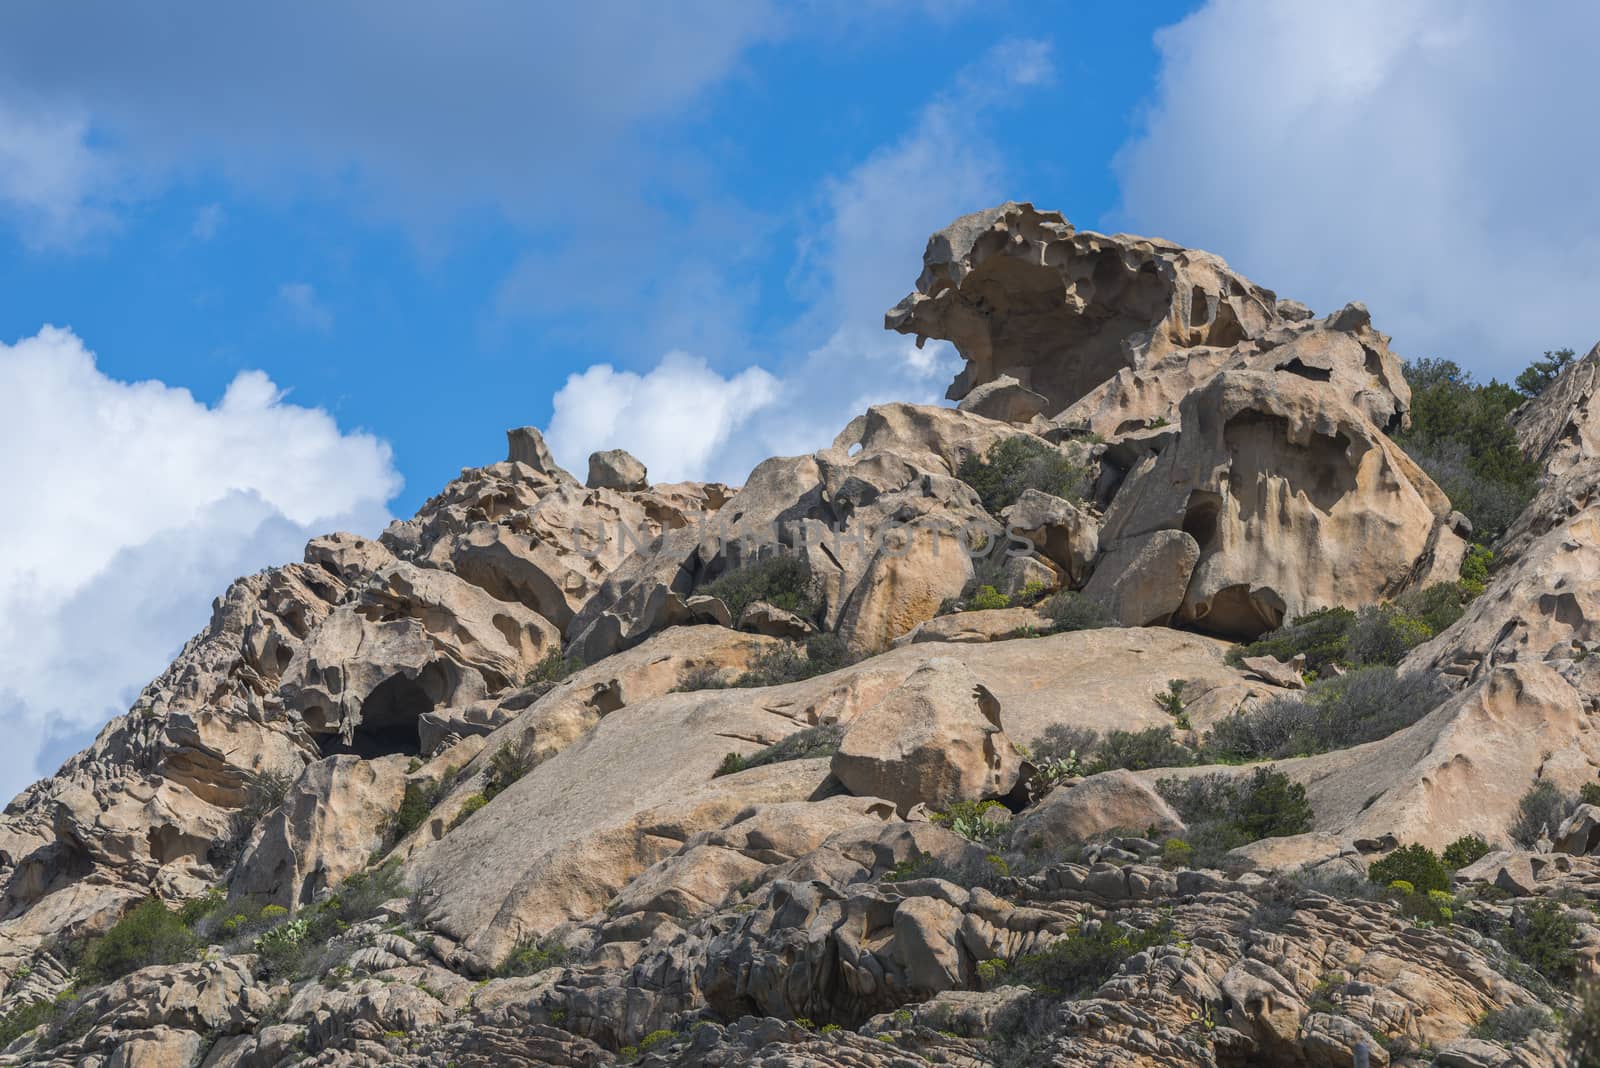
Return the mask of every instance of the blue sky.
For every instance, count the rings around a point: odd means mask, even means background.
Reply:
[[[116,5],[87,25],[57,4],[23,0],[0,9],[0,443],[8,457],[0,488],[14,507],[0,523],[0,718],[23,743],[0,758],[0,793],[52,767],[159,671],[233,576],[295,557],[309,534],[348,526],[373,534],[468,466],[502,459],[506,427],[535,423],[579,474],[590,449],[628,446],[661,478],[740,478],[761,456],[817,448],[866,404],[891,399],[937,402],[958,362],[937,344],[922,352],[881,329],[881,313],[915,284],[926,234],[960,214],[1013,197],[1062,211],[1079,226],[1162,235],[1220,253],[1253,279],[1325,312],[1362,298],[1403,355],[1449,355],[1483,375],[1512,373],[1542,349],[1596,341],[1600,227],[1589,54],[1600,9],[1574,1],[1525,10],[1485,3],[1015,3],[710,0],[560,6],[469,0],[450,6],[287,4],[251,9]]]

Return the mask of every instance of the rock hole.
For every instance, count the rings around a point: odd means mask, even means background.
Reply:
[[[1190,496],[1181,529],[1193,538],[1203,554],[1211,547],[1217,537],[1221,500],[1217,494],[1206,492],[1194,492]]]
[[[359,721],[348,744],[337,734],[326,736],[321,745],[322,756],[352,754],[368,759],[395,754],[414,756],[422,754],[418,719],[433,709],[435,703],[419,680],[399,674],[384,681],[371,692],[362,704]]]
[[[1287,372],[1310,380],[1326,382],[1331,379],[1331,369],[1314,367],[1307,365],[1297,356],[1277,366],[1276,370]]]

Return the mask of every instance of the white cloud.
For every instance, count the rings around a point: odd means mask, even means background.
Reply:
[[[810,306],[777,340],[787,356],[777,379],[754,367],[726,377],[681,353],[672,353],[642,379],[658,382],[663,400],[671,392],[681,404],[638,403],[640,377],[600,365],[570,377],[556,397],[549,441],[559,460],[580,470],[590,450],[623,446],[646,462],[654,477],[714,478],[738,482],[766,456],[801,454],[825,446],[849,420],[872,404],[894,401],[936,403],[961,362],[948,345],[933,342],[918,351],[912,339],[883,331],[883,314],[913,286],[926,237],[961,214],[1005,199],[1002,153],[987,135],[987,119],[1018,90],[1048,82],[1051,75],[1049,48],[1041,42],[1008,40],[992,48],[921,112],[907,134],[873,153],[848,173],[825,182],[818,195],[824,220],[800,253],[794,283],[812,295]],[[720,399],[736,393],[745,406],[765,392],[771,397],[764,405],[718,416]],[[739,388],[753,372],[763,375],[764,391]]]
[[[9,459],[0,469],[0,497],[8,504],[0,536],[0,719],[11,742],[0,762],[0,793],[8,795],[48,768],[33,766],[47,739],[73,735],[74,749],[89,731],[122,709],[206,620],[210,602],[234,577],[297,557],[306,538],[330,529],[353,528],[373,534],[388,518],[385,503],[400,487],[387,444],[363,433],[342,433],[328,413],[287,404],[278,388],[261,372],[242,372],[214,407],[199,403],[188,391],[158,382],[121,383],[99,372],[92,355],[70,331],[47,327],[34,337],[0,347],[0,448]]]
[[[333,313],[322,302],[314,286],[305,282],[282,283],[278,291],[279,303],[292,322],[304,329],[325,333],[331,329],[333,324]]]
[[[106,191],[111,179],[111,168],[106,160],[89,149],[87,142],[88,122],[79,114],[62,114],[44,109],[21,109],[0,98],[0,209],[8,209],[18,219],[23,236],[32,247],[68,246],[111,221],[108,212],[94,200]]]
[[[1159,88],[1143,133],[1126,147],[1119,161],[1124,197],[1120,225],[1217,251],[1257,281],[1325,310],[1360,298],[1406,356],[1448,356],[1483,373],[1512,374],[1542,349],[1564,345],[1585,348],[1600,335],[1593,294],[1600,291],[1600,197],[1594,189],[1600,146],[1593,138],[1593,42],[1600,33],[1600,7],[1582,2],[1516,5],[1429,0],[1404,5],[1374,0],[1315,6],[1217,0],[1156,37],[1161,57]]]
[[[554,398],[555,416],[549,425],[548,442],[558,459],[581,475],[586,469],[586,456],[597,450],[620,447],[645,460],[654,481],[676,481],[694,477],[710,468],[717,453],[760,412],[778,399],[779,383],[766,371],[753,366],[727,379],[711,370],[703,360],[682,352],[668,353],[655,368],[643,375],[602,364],[570,376]]]

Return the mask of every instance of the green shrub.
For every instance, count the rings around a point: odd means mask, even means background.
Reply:
[[[1525,399],[1522,393],[1495,380],[1480,386],[1452,360],[1420,360],[1406,364],[1406,376],[1412,392],[1411,427],[1394,438],[1445,492],[1452,506],[1470,518],[1477,536],[1491,543],[1512,521],[1532,495],[1538,477],[1538,464],[1523,455],[1507,416]]]
[[[1570,1056],[1569,1068],[1600,1068],[1600,986],[1585,983],[1579,993],[1578,1005],[1567,1015],[1565,1045]]]
[[[1159,780],[1156,788],[1188,826],[1192,862],[1198,866],[1214,866],[1228,850],[1264,838],[1299,834],[1311,829],[1312,812],[1304,788],[1271,766],[1262,766],[1245,776],[1217,773]]]
[[[229,867],[239,856],[255,830],[263,820],[283,803],[295,780],[293,776],[275,771],[266,771],[251,775],[245,790],[245,801],[230,817],[228,832],[210,848],[210,858],[219,869]]]
[[[200,947],[199,940],[176,913],[170,910],[157,898],[151,896],[127,914],[104,935],[89,947],[83,960],[82,971],[86,979],[95,984],[107,983],[146,966],[178,963],[191,959]]]
[[[1521,1044],[1535,1032],[1542,1030],[1555,1031],[1556,1024],[1550,1011],[1542,1005],[1525,1005],[1493,1010],[1481,1017],[1470,1032],[1472,1037],[1493,1042],[1510,1047]]]
[[[1329,665],[1346,663],[1348,659],[1348,637],[1356,622],[1356,613],[1344,607],[1331,607],[1298,617],[1251,643],[1230,650],[1227,659],[1236,666],[1244,657],[1271,656],[1286,663],[1303,652],[1306,656],[1306,669],[1318,675],[1325,673]]]
[[[1060,591],[1047,598],[1041,606],[1041,611],[1052,620],[1055,632],[1064,632],[1111,627],[1118,625],[1102,605],[1093,599],[1075,591]]]
[[[1187,684],[1184,680],[1174,679],[1169,681],[1167,689],[1155,695],[1156,704],[1174,720],[1174,725],[1181,730],[1190,730],[1192,726],[1187,713],[1187,702],[1183,695]]]
[[[1007,982],[1029,987],[1052,997],[1077,998],[1091,994],[1115,974],[1127,959],[1144,950],[1170,942],[1173,932],[1170,921],[1166,920],[1146,929],[1129,929],[1107,919],[1093,924],[1081,926],[1077,932],[1059,940],[1040,952],[1021,955],[1011,961],[1007,970]]]
[[[976,842],[993,842],[1003,837],[1006,830],[1005,823],[987,818],[987,813],[995,809],[1003,810],[1004,806],[993,800],[979,801],[958,801],[943,810],[930,811],[930,818],[935,823],[948,828],[966,839]]]
[[[1600,782],[1588,782],[1580,786],[1577,803],[1600,806]]]
[[[830,723],[805,728],[747,756],[729,752],[714,775],[720,776],[775,763],[829,756],[837,751],[845,729],[842,724]]]
[[[1004,609],[1010,607],[1010,598],[1004,594],[998,592],[994,585],[984,585],[979,587],[968,601],[966,606],[971,610],[978,611]]]
[[[856,659],[842,638],[831,632],[811,636],[801,645],[786,643],[770,646],[757,653],[747,670],[726,685],[735,688],[769,687],[799,681],[835,671],[854,663]]]
[[[1508,830],[1509,837],[1524,848],[1531,848],[1545,832],[1553,835],[1573,809],[1573,802],[1548,780],[1539,780],[1519,799],[1518,814]]]
[[[1351,665],[1397,665],[1411,649],[1432,637],[1433,632],[1424,620],[1397,605],[1386,604],[1363,607],[1357,614],[1357,620],[1349,635],[1347,647]]]
[[[972,454],[963,459],[956,471],[957,477],[974,489],[986,510],[996,516],[1005,508],[1016,502],[1027,489],[1035,489],[1059,498],[1074,500],[1082,498],[1087,477],[1087,469],[1041,439],[1020,435],[996,442],[982,457]]]
[[[1162,866],[1168,870],[1175,870],[1190,867],[1193,861],[1195,850],[1185,839],[1173,838],[1165,841],[1162,848]]]
[[[532,768],[532,762],[525,756],[518,747],[510,743],[503,743],[492,755],[489,762],[489,771],[483,791],[483,795],[487,800],[491,800],[525,775]]]
[[[1516,388],[1523,396],[1531,398],[1540,395],[1575,358],[1576,354],[1572,348],[1564,348],[1555,351],[1545,350],[1543,359],[1536,359],[1518,375],[1515,381]]]
[[[54,1023],[61,1011],[61,1002],[52,1000],[25,1003],[14,1007],[0,1019],[0,1050],[4,1049],[23,1035],[42,1025]]]
[[[1442,860],[1446,868],[1453,871],[1469,866],[1488,854],[1491,850],[1485,839],[1477,835],[1464,835],[1448,844],[1442,854]]]
[[[425,822],[445,790],[447,782],[434,783],[411,781],[406,784],[400,805],[393,820],[391,835],[394,840],[404,839]]]
[[[1052,724],[1028,746],[1023,749],[1024,755],[1035,770],[1030,787],[1031,798],[1036,801],[1050,790],[1070,779],[1084,774],[1099,740],[1096,731],[1062,724]]]
[[[1459,571],[1459,584],[1464,595],[1469,600],[1482,594],[1486,587],[1493,562],[1493,552],[1487,547],[1481,544],[1473,544],[1465,551]]]
[[[467,797],[449,825],[449,829],[452,830],[458,827],[473,815],[489,804],[490,799],[484,793],[475,793]]]
[[[1417,892],[1425,894],[1431,891],[1448,891],[1450,883],[1449,872],[1438,855],[1421,844],[1412,844],[1395,850],[1369,865],[1368,876],[1371,881],[1386,887],[1397,881],[1406,881]]]
[[[1576,955],[1573,945],[1578,936],[1578,926],[1561,905],[1547,900],[1540,900],[1530,905],[1515,907],[1502,941],[1506,948],[1518,959],[1552,982],[1567,981],[1575,973]]]
[[[551,688],[585,666],[580,658],[564,656],[561,650],[554,649],[543,657],[525,677],[524,686],[543,686],[546,691]]]
[[[1090,775],[1118,768],[1137,771],[1165,767],[1189,766],[1195,763],[1195,753],[1177,741],[1170,725],[1132,732],[1118,730],[1107,733],[1095,749],[1094,757],[1086,770]]]
[[[301,972],[307,949],[311,944],[312,921],[308,916],[283,922],[255,938],[252,946],[264,971],[270,978],[293,978]]]
[[[695,592],[719,598],[725,604],[736,623],[746,607],[761,600],[806,619],[814,616],[821,607],[819,586],[804,559],[790,553],[781,553],[731,570]]]
[[[568,950],[555,939],[535,936],[518,942],[507,957],[495,970],[494,975],[499,978],[529,976],[550,968],[563,967],[569,962],[571,956]]]
[[[1213,726],[1202,745],[1206,760],[1218,761],[1277,759],[1327,752],[1386,737],[1422,718],[1449,695],[1435,677],[1421,673],[1399,676],[1393,668],[1380,666],[1354,670],[1342,676],[1315,682],[1301,695],[1275,697],[1260,705],[1230,714]]]

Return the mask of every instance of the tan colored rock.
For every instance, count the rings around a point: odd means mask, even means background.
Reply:
[[[973,566],[961,531],[941,522],[911,524],[890,534],[871,559],[844,612],[839,630],[853,650],[868,654],[883,651],[919,623],[934,617],[944,602],[959,595],[972,579]]]
[[[1153,826],[1162,835],[1181,835],[1185,830],[1183,822],[1146,779],[1121,769],[1090,776],[1076,785],[1056,787],[1037,805],[1016,821],[1015,833],[1019,840],[1055,849],[1116,832],[1131,833],[1142,836]]]
[[[550,622],[522,605],[499,600],[452,574],[400,562],[380,572],[355,601],[338,607],[297,653],[286,670],[281,690],[286,704],[300,714],[313,734],[337,735],[342,744],[367,753],[418,751],[416,719],[436,706],[470,702],[514,686],[549,651],[560,647],[559,633]]]
[[[1180,530],[1194,538],[1201,551],[1177,618],[1211,633],[1250,638],[1300,614],[1335,605],[1354,606],[1374,602],[1405,587],[1414,574],[1423,574],[1437,541],[1457,538],[1444,527],[1450,505],[1438,488],[1351,403],[1316,381],[1288,371],[1226,371],[1186,397],[1181,406],[1183,429],[1171,446],[1137,466],[1117,492],[1101,526],[1101,542],[1115,542],[1160,530]]]
[[[1299,653],[1288,663],[1271,656],[1247,657],[1240,659],[1240,665],[1251,673],[1276,686],[1293,690],[1305,689],[1306,685],[1304,675],[1306,658],[1304,653]]]
[[[1587,855],[1600,851],[1600,806],[1580,804],[1555,832],[1554,848],[1560,852],[1578,855]]]
[[[1021,772],[1021,757],[1000,726],[1000,703],[964,664],[946,657],[927,661],[884,699],[851,722],[832,761],[832,774],[856,796],[882,797],[896,804],[903,813],[921,803],[938,810],[958,801],[974,801],[1009,794]]]
[[[394,556],[379,542],[348,533],[336,533],[315,538],[307,543],[304,553],[304,563],[320,566],[347,583],[357,583],[394,562]]]
[[[896,646],[920,643],[984,643],[1026,636],[1037,636],[1047,633],[1053,624],[1049,618],[1034,608],[1009,608],[956,612],[926,621],[896,641]]]
[[[756,601],[746,606],[739,617],[737,629],[778,638],[799,639],[815,633],[815,627],[795,613],[784,610],[764,601]]]
[[[1005,513],[1008,532],[1025,539],[1035,551],[1059,567],[1069,586],[1076,588],[1084,583],[1099,551],[1098,523],[1087,511],[1075,504],[1029,488]]]
[[[538,474],[565,481],[574,481],[572,477],[556,464],[539,430],[535,427],[528,426],[507,430],[508,462],[525,465]]]
[[[337,887],[345,878],[367,867],[372,855],[384,845],[386,833],[400,806],[405,784],[405,758],[396,756],[371,761],[343,754],[310,765],[278,809],[266,819],[240,859],[231,881],[231,892],[261,905],[274,904],[294,909],[312,902],[321,891]]]
[[[649,485],[647,470],[644,464],[624,450],[615,449],[596,452],[590,456],[586,487],[593,489],[603,488],[621,491],[634,491],[647,489]]]
[[[1157,530],[1118,541],[1102,555],[1084,588],[1084,595],[1100,603],[1117,623],[1127,626],[1165,626],[1182,607],[1200,550],[1193,537],[1181,530]]]
[[[163,1028],[156,1028],[137,1032],[119,1039],[105,1064],[105,1068],[169,1068],[174,1065],[185,1065],[195,1063],[203,1049],[203,1037],[192,1032]]]
[[[1043,413],[1049,404],[1049,399],[1029,389],[1010,376],[1002,375],[976,387],[963,397],[958,406],[961,410],[1005,422],[1028,424]]]

